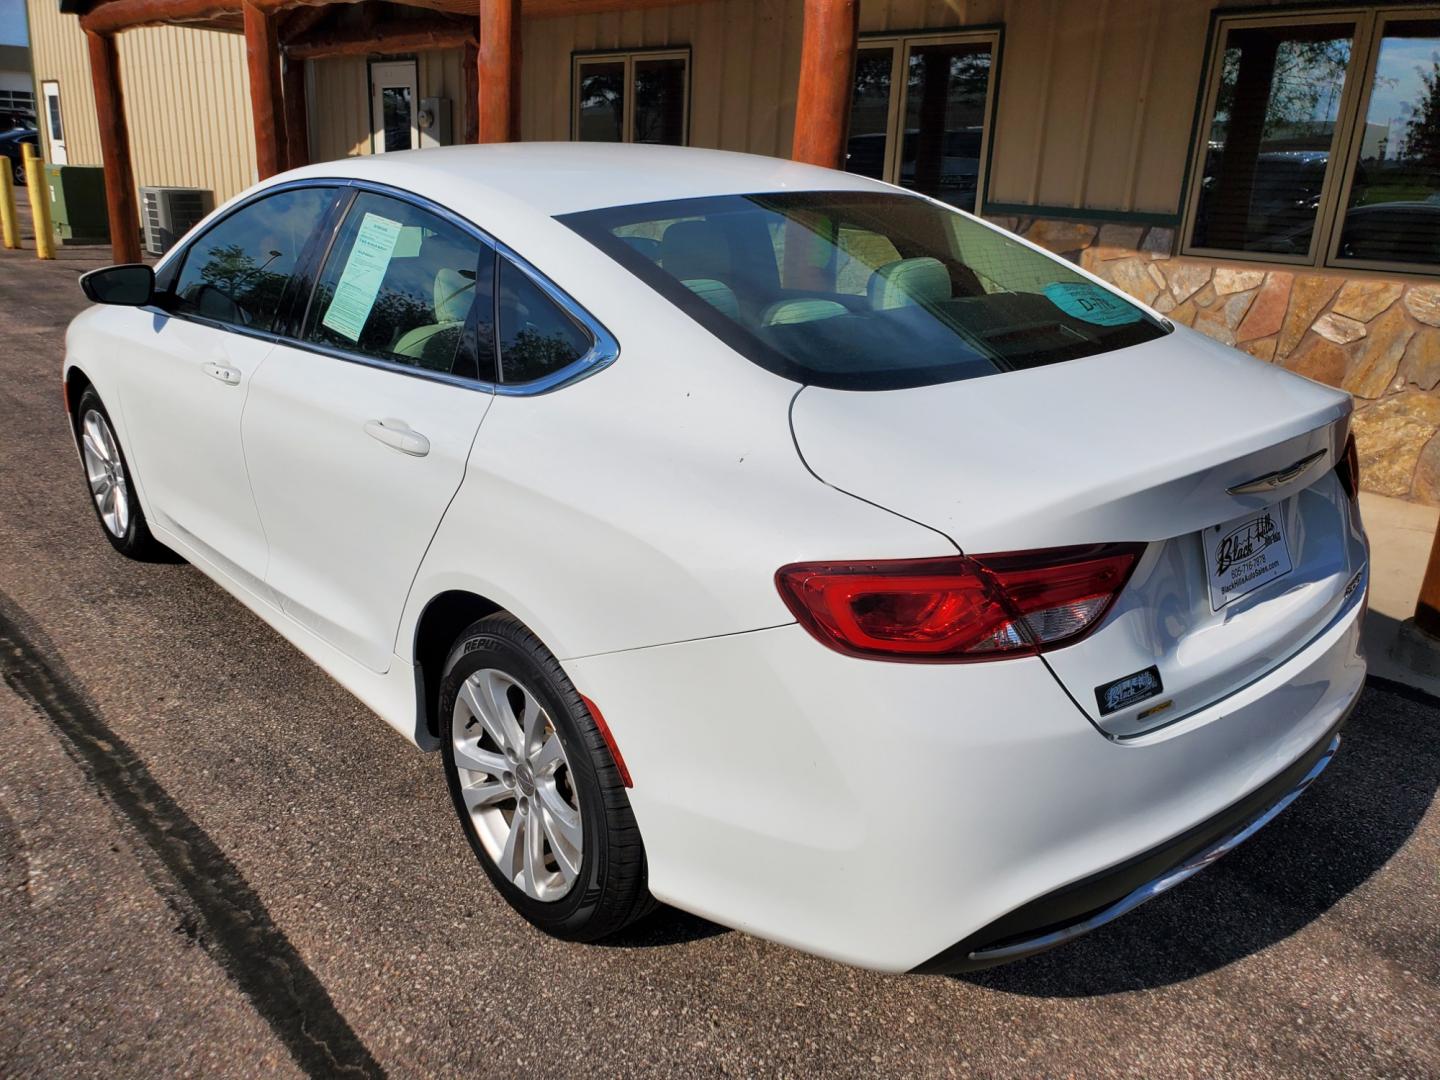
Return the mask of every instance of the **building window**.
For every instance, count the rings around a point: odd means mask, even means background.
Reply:
[[[845,166],[847,171],[887,181],[930,195],[967,210],[977,210],[983,186],[993,67],[998,50],[998,33],[983,32],[960,35],[930,35],[914,37],[864,37],[857,52]]]
[[[1204,113],[1206,122],[1191,181],[1186,251],[1288,263],[1418,271],[1440,265],[1440,10],[1418,10],[1413,7],[1219,20]]]
[[[572,133],[578,141],[627,142],[684,146],[688,140],[689,50],[652,51],[578,55],[573,60]]]
[[[0,89],[0,114],[23,114],[33,117],[35,113],[35,102],[33,93],[26,90],[18,90]]]

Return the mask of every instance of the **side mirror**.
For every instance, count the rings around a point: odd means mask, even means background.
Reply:
[[[87,298],[94,303],[131,306],[144,306],[153,302],[155,293],[155,275],[151,266],[143,264],[125,264],[101,268],[82,275],[78,281]]]

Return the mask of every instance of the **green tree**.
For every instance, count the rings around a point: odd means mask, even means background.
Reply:
[[[1433,170],[1440,170],[1440,59],[1432,59],[1429,71],[1420,68],[1418,73],[1425,89],[1405,127],[1404,144],[1404,156],[1412,163]]]

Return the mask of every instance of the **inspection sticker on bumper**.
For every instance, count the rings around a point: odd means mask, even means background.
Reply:
[[[1292,565],[1278,507],[1273,507],[1206,529],[1203,534],[1212,609],[1217,611],[1231,602],[1290,572]]]

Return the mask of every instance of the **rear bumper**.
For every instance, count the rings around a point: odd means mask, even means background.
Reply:
[[[892,972],[926,969],[957,952],[1010,944],[1082,922],[1250,823],[1285,796],[1325,748],[1362,689],[1366,666],[1359,652],[1362,597],[1358,595],[1298,654],[1217,704],[1153,732],[1120,741],[1100,734],[1035,658],[976,665],[893,665],[845,657],[824,648],[795,626],[565,662],[578,688],[601,706],[634,778],[631,802],[646,845],[652,892],[661,900],[724,924],[845,962]]]
[[[1119,918],[1204,869],[1254,835],[1298,798],[1327,769],[1340,745],[1339,724],[1302,757],[1267,784],[1219,814],[1177,838],[1114,867],[1029,902],[913,969],[918,974],[944,974],[980,970],[1035,955],[1073,940]]]

